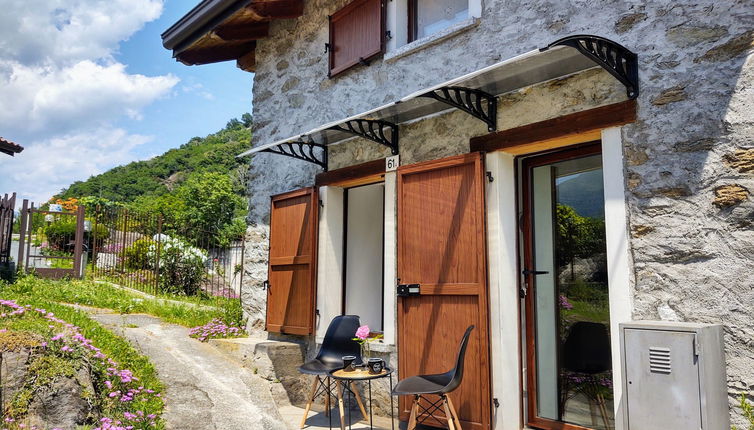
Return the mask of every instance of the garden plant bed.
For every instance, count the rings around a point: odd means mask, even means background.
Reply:
[[[0,346],[7,361],[3,383],[5,428],[61,428],[132,429],[165,428],[160,416],[163,410],[162,386],[151,363],[124,340],[106,330],[83,313],[67,306],[37,298],[25,297],[15,300],[0,300]]]

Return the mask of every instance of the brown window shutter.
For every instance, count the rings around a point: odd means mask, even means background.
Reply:
[[[316,297],[316,260],[318,221],[318,196],[315,188],[306,188],[272,197],[271,202],[269,263],[268,272],[266,330],[270,332],[304,335],[313,334]]]
[[[384,0],[355,0],[331,16],[329,25],[330,30],[329,76],[332,77],[354,66],[367,61],[375,56],[384,52],[385,19]]]

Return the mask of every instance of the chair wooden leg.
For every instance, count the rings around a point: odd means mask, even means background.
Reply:
[[[351,387],[363,417],[365,421],[366,421],[370,420],[366,412],[362,399],[356,386],[352,384]]]
[[[331,413],[331,380],[329,376],[326,379],[327,389],[325,399],[325,417],[329,417]]]
[[[341,430],[345,430],[345,414],[344,405],[343,392],[341,382],[336,381],[338,400],[340,419],[340,424]]]
[[[458,430],[462,430],[462,426],[456,410],[450,396],[446,396],[447,400],[450,410],[451,413],[455,422],[456,428]]]
[[[304,414],[301,421],[300,427],[302,430],[305,426],[306,421],[312,405],[318,384],[319,380],[319,376],[315,376],[307,401],[305,408]]]
[[[611,430],[608,417],[607,410],[604,398],[601,394],[597,394],[597,400],[598,406],[604,422],[606,430]]]
[[[452,414],[448,405],[448,400],[447,396],[443,396],[442,400],[448,426],[449,430],[456,430],[454,423],[454,418]]]
[[[418,406],[419,396],[415,396],[414,400],[412,404],[410,415],[408,423],[407,430],[414,430],[416,427],[417,422],[415,421],[417,420]]]

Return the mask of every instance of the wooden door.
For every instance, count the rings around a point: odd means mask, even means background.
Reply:
[[[269,262],[267,290],[267,307],[266,330],[270,332],[305,335],[313,333],[316,292],[316,254],[318,223],[318,197],[315,188],[307,188],[271,197]]]
[[[491,395],[490,386],[488,308],[488,296],[486,259],[484,185],[484,170],[481,153],[474,153],[398,168],[398,276],[401,284],[420,284],[420,295],[398,298],[398,331],[399,375],[400,379],[419,374],[443,373],[453,367],[461,338],[466,328],[472,324],[477,326],[472,333],[466,355],[464,377],[461,386],[451,395],[465,430],[490,428]],[[406,420],[411,399],[406,397],[400,400],[401,419]]]

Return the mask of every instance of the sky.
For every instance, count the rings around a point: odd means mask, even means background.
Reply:
[[[0,194],[17,192],[20,199],[27,198],[35,202],[43,202],[76,180],[82,180],[128,162],[147,159],[179,146],[195,136],[204,136],[223,128],[228,120],[251,111],[251,91],[253,75],[236,68],[235,62],[198,66],[186,66],[174,60],[171,52],[162,47],[160,34],[197,4],[200,0],[0,0],[0,130],[0,136],[26,147],[24,151],[12,157],[0,153]]]

